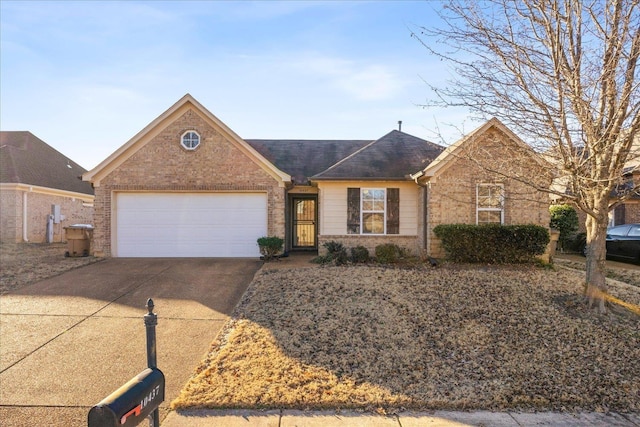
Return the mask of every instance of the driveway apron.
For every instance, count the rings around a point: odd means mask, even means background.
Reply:
[[[165,415],[169,404],[176,396],[206,352],[261,265],[258,260],[229,259],[108,259],[28,286],[8,295],[0,296],[0,418],[2,426],[46,425],[51,426],[86,426],[89,409],[146,367],[146,333],[143,319],[147,298],[153,299],[158,317],[157,336],[157,361],[166,378],[165,401],[161,407],[161,418]]]

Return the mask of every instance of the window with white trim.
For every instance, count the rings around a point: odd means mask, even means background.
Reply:
[[[190,150],[195,150],[200,144],[200,136],[197,132],[193,131],[186,131],[181,137],[181,144],[185,149]]]
[[[400,188],[383,188],[379,189],[359,188],[347,188],[347,234],[368,235],[382,235],[386,234],[393,235],[400,233]]]
[[[476,209],[477,217],[477,224],[503,224],[504,220],[504,188],[502,184],[478,184],[476,190],[477,190],[476,199],[477,205]]]
[[[361,214],[362,234],[385,234],[386,189],[367,189],[363,188],[361,191]]]

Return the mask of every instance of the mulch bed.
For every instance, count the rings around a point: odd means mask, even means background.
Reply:
[[[365,409],[390,412],[402,409],[436,409],[640,411],[640,318],[632,313],[618,310],[599,316],[585,307],[581,296],[584,273],[564,268],[458,266],[447,264],[437,269],[413,268],[398,269],[373,266],[260,271],[234,316],[173,405],[174,409],[199,408],[230,408]],[[609,293],[632,304],[640,305],[640,288],[611,280]]]

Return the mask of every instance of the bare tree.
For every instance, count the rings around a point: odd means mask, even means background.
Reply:
[[[489,0],[479,1],[451,0],[438,12],[444,25],[437,27],[417,27],[413,33],[429,51],[451,66],[454,72],[446,87],[432,87],[436,96],[430,105],[466,107],[483,117],[495,116],[521,135],[539,152],[543,152],[556,163],[568,189],[561,196],[572,200],[578,208],[586,213],[587,247],[586,294],[599,311],[605,311],[605,242],[609,210],[639,189],[631,186],[616,199],[610,198],[623,179],[623,169],[634,154],[632,144],[640,133],[640,82],[638,64],[640,53],[640,5],[638,0]]]

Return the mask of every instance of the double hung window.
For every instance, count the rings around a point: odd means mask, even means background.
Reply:
[[[361,221],[362,227],[361,234],[385,234],[385,221],[386,189],[361,189],[361,213],[362,217]]]
[[[399,188],[347,188],[347,234],[375,235],[399,234],[400,223],[399,218],[399,201],[400,193]]]
[[[477,203],[476,208],[477,220],[477,224],[503,224],[504,220],[504,188],[502,184],[478,184],[476,189],[477,191],[476,199]]]

